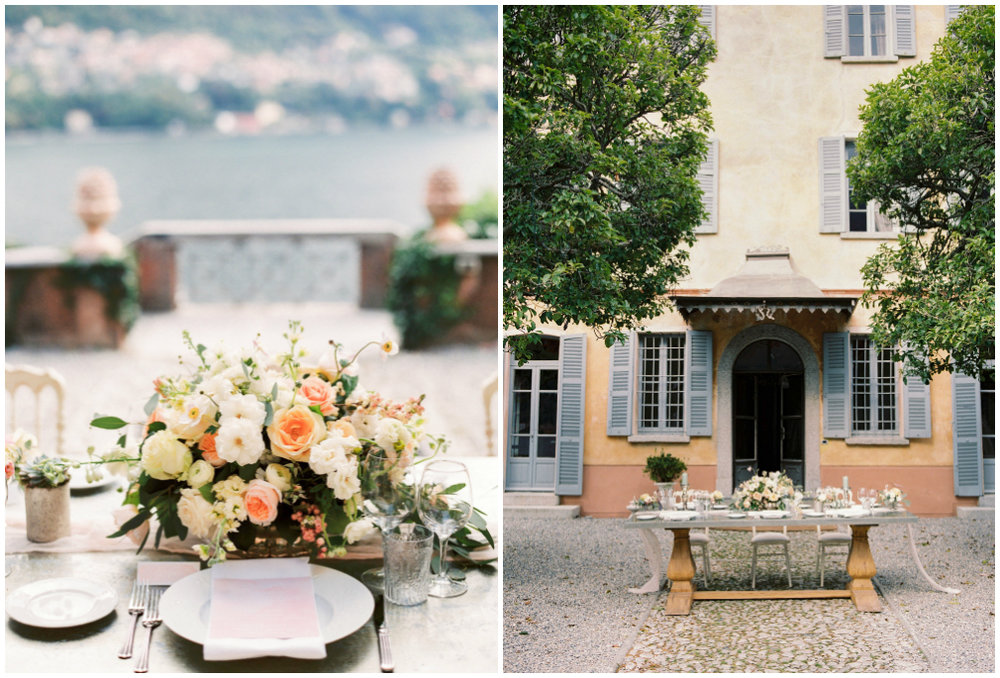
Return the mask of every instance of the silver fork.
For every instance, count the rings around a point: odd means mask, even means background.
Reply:
[[[142,624],[147,630],[146,641],[142,653],[139,657],[135,667],[134,672],[144,673],[148,671],[150,649],[153,631],[153,629],[161,623],[161,618],[159,608],[160,597],[166,587],[158,586],[152,586],[148,588],[148,596],[146,602],[145,614]]]
[[[132,656],[135,633],[139,617],[143,614],[144,609],[147,586],[141,583],[138,580],[134,582],[129,603],[128,612],[131,617],[130,629],[127,637],[118,653],[118,657],[124,659]]]

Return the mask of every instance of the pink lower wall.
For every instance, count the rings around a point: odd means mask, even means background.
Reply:
[[[957,506],[976,506],[976,498],[958,498],[940,489],[953,487],[953,467],[824,466],[821,470],[821,485],[841,486],[843,477],[847,475],[852,488],[872,487],[881,488],[887,484],[901,487],[910,502],[908,509],[915,514],[928,517],[954,516]],[[623,517],[629,515],[626,507],[632,498],[644,493],[654,494],[655,486],[643,472],[641,466],[626,465],[585,465],[583,471],[584,495],[577,497],[565,496],[561,498],[563,504],[581,505],[581,515],[597,517]],[[695,489],[715,489],[716,466],[712,465],[688,467],[689,486]]]

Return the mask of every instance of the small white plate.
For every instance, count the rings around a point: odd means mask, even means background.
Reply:
[[[635,514],[636,520],[650,520],[658,518],[659,516],[658,512],[643,512]]]
[[[117,483],[120,478],[117,476],[109,474],[103,469],[99,469],[100,477],[93,482],[88,482],[86,476],[86,471],[83,469],[76,469],[71,475],[69,483],[71,493],[86,493],[99,490],[104,489]]]
[[[7,597],[6,610],[11,619],[31,626],[47,628],[62,628],[83,625],[100,619],[113,611],[118,601],[118,595],[107,585],[80,578],[54,578],[37,581],[21,587]]]
[[[788,515],[786,511],[776,510],[766,510],[758,512],[762,519],[778,519],[786,517]]]
[[[317,565],[309,565],[313,579],[318,619],[323,642],[329,643],[349,635],[365,624],[371,616],[374,608],[374,599],[366,586],[356,579],[342,572]],[[198,644],[204,644],[207,639],[211,596],[211,570],[206,569],[179,580],[164,593],[160,603],[163,623],[176,634]]]
[[[803,516],[812,518],[815,517],[823,517],[824,513],[812,510],[803,510],[802,513]]]
[[[728,512],[727,517],[731,519],[735,519],[746,518],[747,514],[739,512]]]

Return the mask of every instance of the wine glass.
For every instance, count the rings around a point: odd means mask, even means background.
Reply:
[[[870,514],[873,514],[873,509],[877,496],[877,490],[863,488],[859,491],[863,509]]]
[[[432,579],[429,591],[430,596],[446,598],[461,595],[467,591],[467,584],[454,581],[448,576],[447,556],[447,542],[451,535],[465,525],[472,513],[472,494],[468,470],[465,465],[456,461],[440,460],[430,462],[423,472],[417,496],[417,509],[423,524],[434,532],[440,543],[439,566],[437,575]]]
[[[361,482],[362,510],[380,530],[384,541],[386,533],[401,523],[414,508],[413,487],[405,482],[405,473],[396,457],[389,457],[382,449],[370,451],[362,463]],[[372,568],[362,573],[362,581],[374,591],[384,591],[384,568]]]

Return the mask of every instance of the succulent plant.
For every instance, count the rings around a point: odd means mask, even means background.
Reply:
[[[61,486],[70,480],[69,470],[72,464],[67,460],[62,458],[52,458],[42,455],[18,467],[18,475],[20,484],[25,487],[46,488],[52,488]]]

